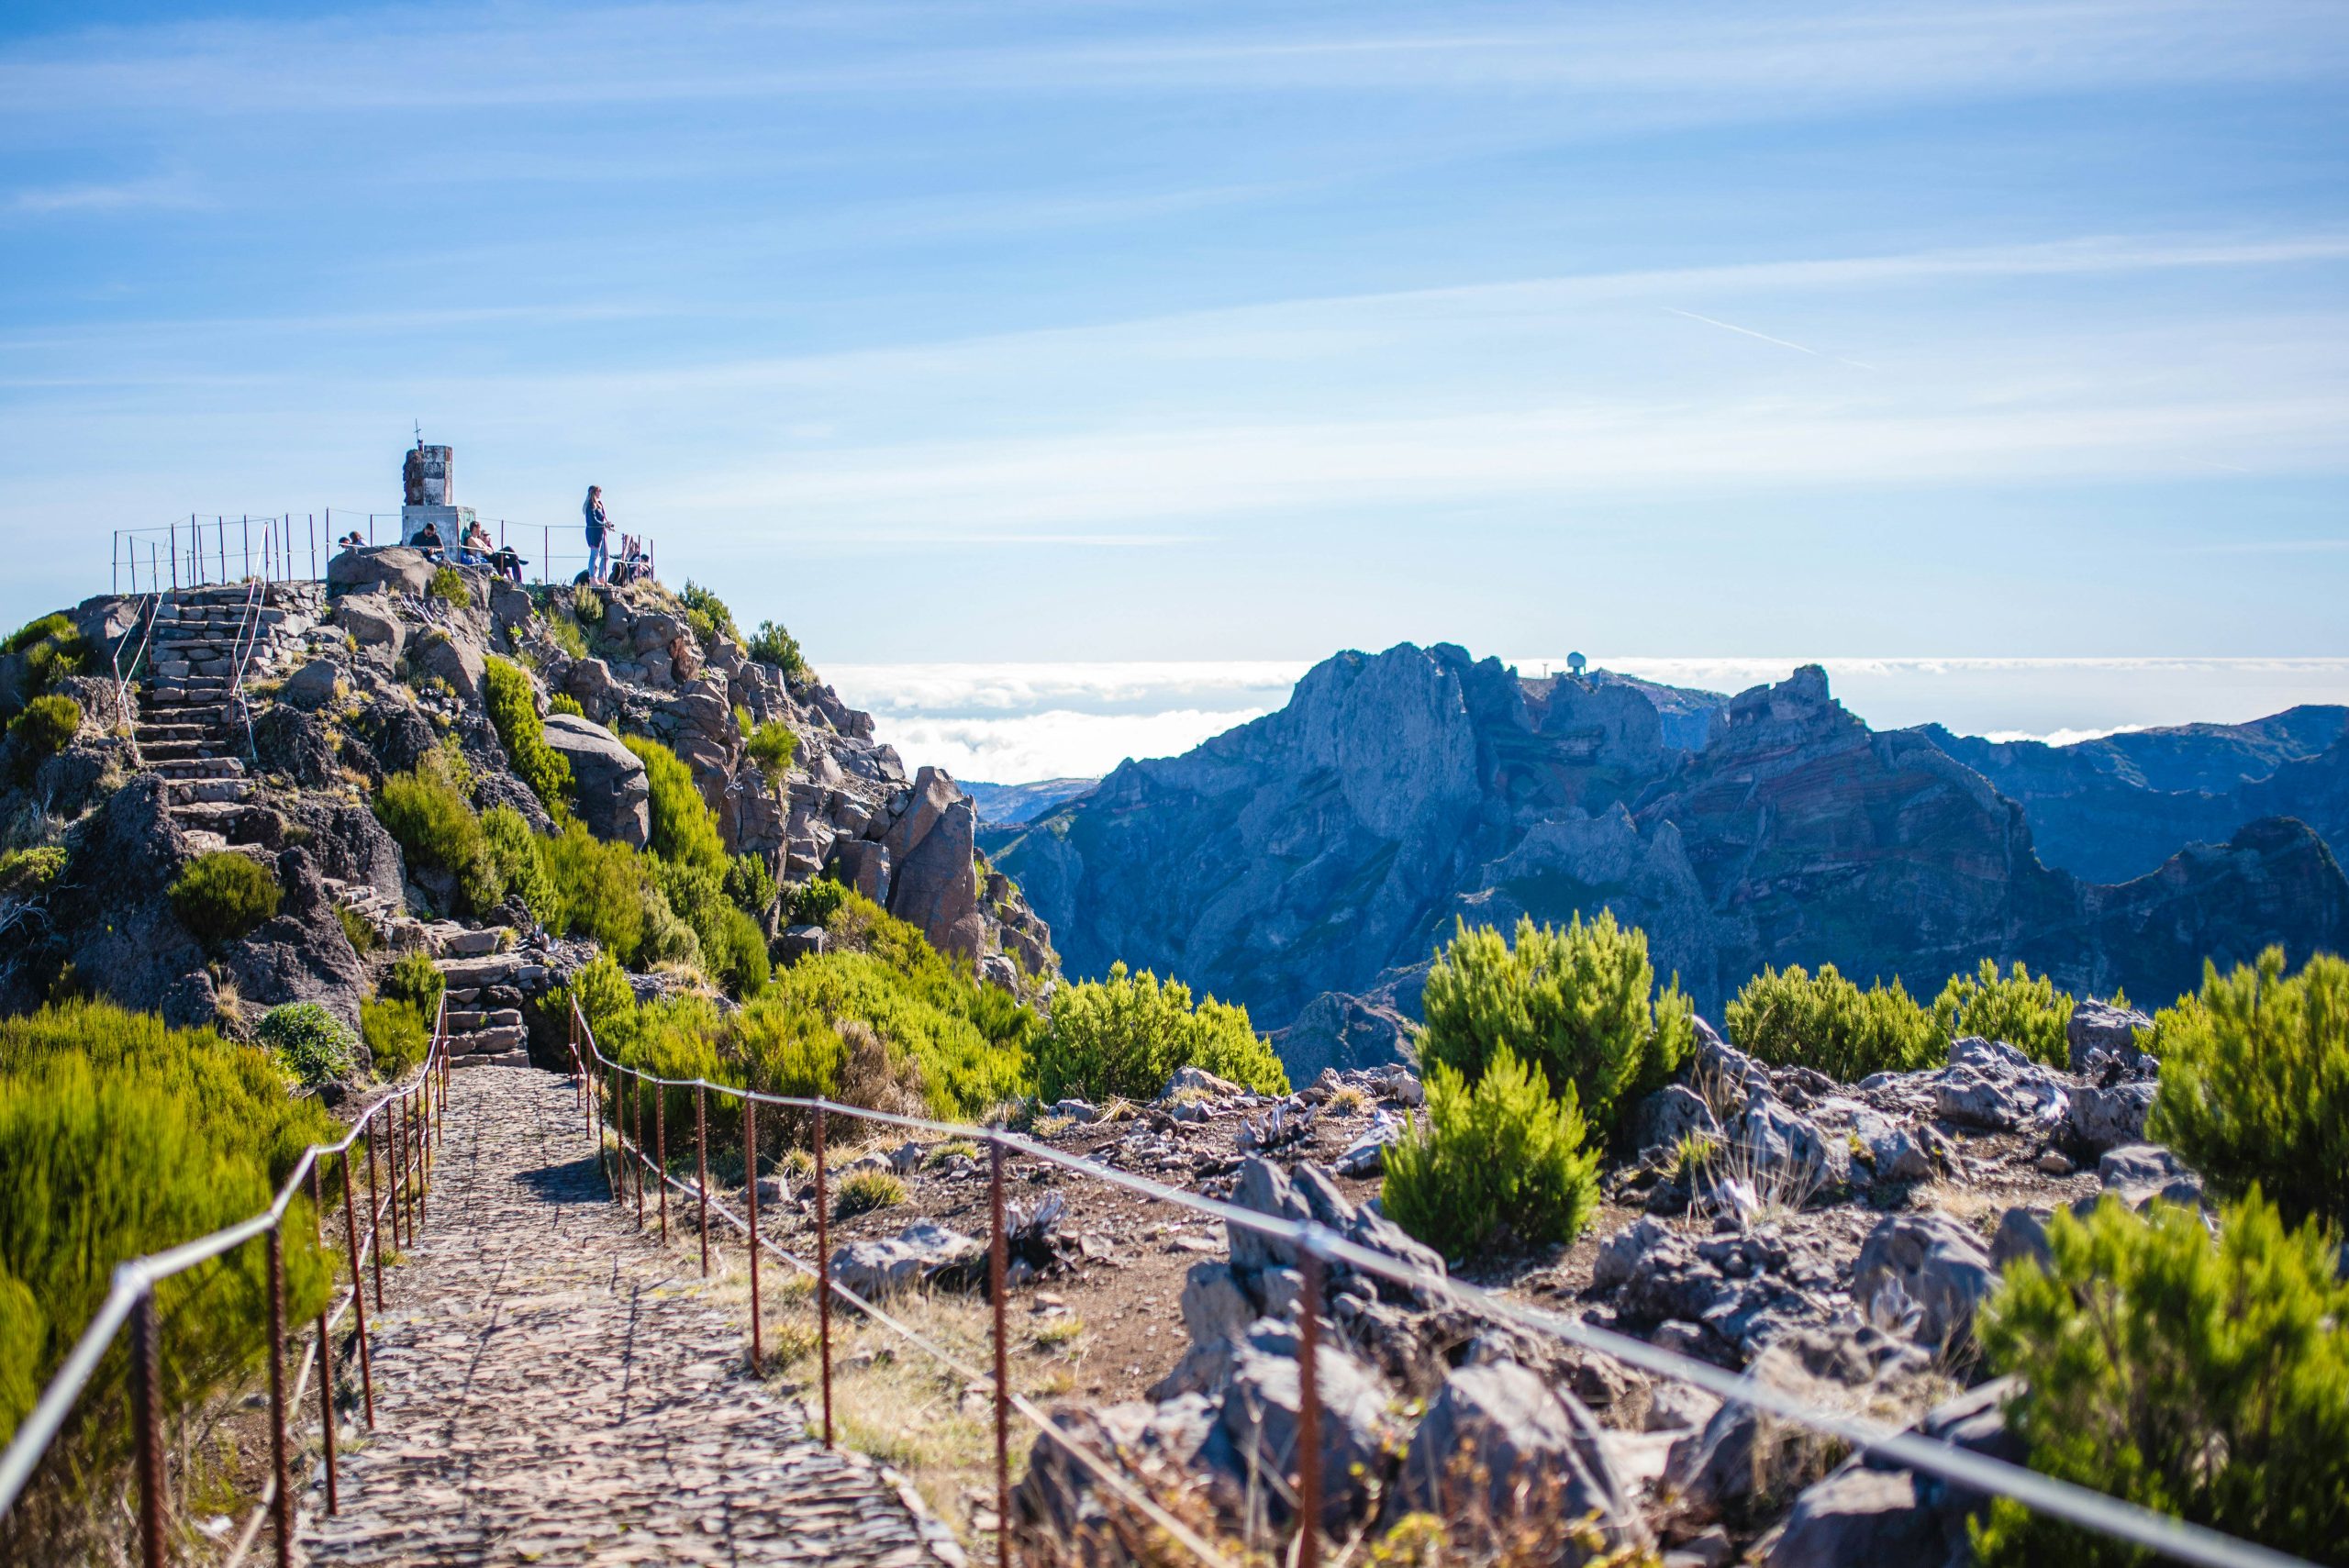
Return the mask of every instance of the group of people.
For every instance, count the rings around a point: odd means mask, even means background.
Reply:
[[[600,486],[590,485],[583,507],[585,538],[588,548],[588,565],[573,581],[578,584],[628,584],[651,575],[651,562],[635,536],[621,534],[618,556],[615,560],[609,550],[610,526]]]
[[[651,561],[636,536],[620,534],[617,558],[609,548],[612,533],[600,486],[590,486],[583,508],[589,562],[573,581],[579,584],[626,584],[651,576]],[[451,555],[461,564],[486,567],[519,584],[526,562],[510,548],[498,546],[478,520],[472,520],[453,547],[441,535],[435,522],[429,521],[406,542],[437,562]],[[340,550],[369,548],[369,541],[356,529],[334,541]]]
[[[477,519],[470,522],[454,547],[453,554],[457,563],[488,568],[518,585],[522,580],[522,566],[528,562],[509,547],[499,547]],[[428,520],[423,528],[406,542],[436,562],[451,551],[434,522]]]

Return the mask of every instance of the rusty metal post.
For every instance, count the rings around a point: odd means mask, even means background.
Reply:
[[[994,1407],[997,1508],[997,1563],[1007,1568],[1009,1562],[1008,1403],[1007,1330],[1008,1252],[1003,1185],[1003,1145],[991,1138],[989,1194],[990,1223],[989,1274],[994,1359]]]
[[[1308,1246],[1302,1258],[1304,1283],[1300,1302],[1298,1462],[1297,1495],[1300,1528],[1295,1562],[1297,1568],[1319,1568],[1319,1559],[1322,1485],[1320,1427],[1321,1409],[1318,1381],[1319,1320],[1321,1308],[1323,1262]]]
[[[317,1321],[319,1368],[319,1391],[326,1489],[326,1511],[329,1518],[339,1513],[338,1466],[333,1355],[329,1319],[332,1294],[329,1287],[327,1307],[322,1307]]]
[[[761,1311],[756,1154],[755,1100],[746,1092],[744,1095],[743,1131],[750,1284],[751,1340],[751,1370],[754,1378],[763,1374],[763,1329]]]
[[[386,1106],[386,1173],[390,1187],[389,1207],[394,1245],[404,1250],[408,1244],[405,1225],[406,1148],[402,1112],[405,1102],[405,1095],[395,1095]]]
[[[406,1097],[405,1117],[406,1145],[404,1153],[408,1177],[406,1190],[408,1203],[406,1222],[411,1246],[417,1245],[420,1234],[422,1171],[421,1164],[421,1118],[417,1097],[418,1091],[412,1089]]]
[[[696,1087],[696,1187],[699,1216],[700,1259],[703,1276],[707,1277],[709,1268],[708,1247],[708,1214],[707,1136],[706,1086],[697,1082]]]
[[[139,1496],[139,1518],[143,1568],[162,1568],[165,1562],[165,1507],[160,1380],[160,1331],[151,1285],[140,1295],[133,1309],[131,1350],[132,1394]]]
[[[636,1218],[639,1229],[642,1228],[645,1216],[645,1182],[643,1140],[643,1104],[645,1097],[645,1085],[640,1075],[631,1074],[631,1101],[634,1150],[629,1162],[634,1173]]]
[[[666,1088],[664,1084],[655,1089],[654,1107],[655,1113],[654,1173],[659,1223],[659,1240],[664,1246],[667,1239],[667,1184],[665,1157],[665,1108]]]
[[[346,1240],[351,1277],[356,1339],[362,1379],[364,1418],[370,1430],[374,1424],[372,1391],[372,1364],[368,1336],[365,1300],[365,1284],[360,1267],[360,1246],[354,1202],[351,1155],[347,1151],[342,1161],[341,1174],[346,1221]]]
[[[381,1233],[382,1207],[377,1182],[377,1139],[373,1129],[374,1115],[370,1113],[365,1132],[368,1153],[368,1188],[370,1195],[370,1215],[369,1230],[372,1268],[378,1311],[384,1307],[383,1276],[383,1242]]]
[[[818,1284],[818,1294],[824,1441],[827,1448],[833,1444],[831,1321],[831,1284],[829,1264],[826,1108],[819,1105],[815,1117],[814,1141]]]
[[[622,1134],[624,1129],[620,1071],[616,1064],[609,1073],[607,1099],[611,1132],[610,1168],[613,1202],[624,1204],[627,1195],[627,1183]]]
[[[288,1465],[285,1361],[285,1310],[284,1251],[281,1228],[273,1224],[266,1233],[267,1251],[270,1401],[272,1426],[272,1472],[275,1492],[272,1503],[277,1568],[292,1568],[292,1500]]]

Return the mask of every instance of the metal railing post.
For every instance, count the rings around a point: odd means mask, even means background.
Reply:
[[[1002,1142],[991,1140],[989,1190],[990,1227],[989,1271],[994,1362],[994,1430],[997,1499],[997,1563],[1007,1568],[1010,1559],[1008,1461],[1008,1387],[1006,1335],[1008,1263],[1003,1184],[1004,1159]]]
[[[284,1272],[282,1224],[272,1224],[266,1233],[269,1309],[269,1366],[273,1481],[275,1490],[272,1505],[277,1568],[292,1568],[292,1502],[288,1462],[285,1359],[285,1320]]]
[[[367,1119],[365,1137],[368,1155],[368,1188],[370,1195],[370,1251],[375,1296],[379,1312],[384,1305],[383,1273],[382,1205],[377,1180],[377,1136],[374,1130],[374,1116],[372,1112]]]
[[[659,1240],[665,1246],[667,1236],[667,1185],[665,1158],[665,1106],[666,1090],[664,1086],[656,1090],[654,1102],[655,1118],[654,1172],[657,1198]]]
[[[333,1272],[329,1255],[327,1267],[328,1290],[317,1321],[323,1461],[325,1469],[327,1513],[330,1517],[339,1512],[337,1438],[334,1416],[334,1370],[330,1321],[333,1300]],[[323,1254],[325,1251],[324,1204],[324,1181],[318,1159],[312,1158],[308,1173],[314,1221],[314,1240]]]
[[[164,1485],[160,1382],[160,1330],[151,1284],[139,1295],[132,1317],[131,1361],[133,1413],[139,1491],[139,1520],[143,1568],[162,1568],[166,1561]]]
[[[754,1378],[763,1375],[763,1329],[761,1307],[756,1154],[755,1100],[746,1092],[743,1101],[743,1130],[751,1332],[751,1370]]]
[[[629,1163],[634,1174],[636,1221],[639,1229],[642,1228],[645,1217],[645,1175],[643,1161],[643,1105],[646,1090],[640,1074],[631,1073],[631,1104],[634,1146]]]
[[[372,1391],[372,1371],[365,1304],[365,1284],[360,1266],[361,1250],[356,1219],[351,1154],[346,1151],[341,1162],[341,1176],[346,1220],[346,1239],[353,1295],[355,1334],[361,1372],[365,1424],[371,1430],[374,1424]]]
[[[696,1188],[699,1215],[700,1262],[703,1275],[707,1278],[709,1269],[708,1244],[708,1184],[707,1149],[706,1088],[697,1082],[696,1088]]]
[[[1296,1559],[1297,1568],[1319,1568],[1321,1523],[1322,1473],[1320,1401],[1318,1382],[1319,1323],[1321,1303],[1323,1263],[1319,1254],[1307,1248],[1302,1256],[1304,1282],[1300,1301],[1298,1460],[1297,1494],[1300,1525]]]
[[[829,1448],[833,1444],[831,1316],[831,1285],[829,1262],[827,1132],[827,1110],[820,1105],[817,1107],[814,1129],[815,1190],[818,1282],[818,1294],[824,1444]]]

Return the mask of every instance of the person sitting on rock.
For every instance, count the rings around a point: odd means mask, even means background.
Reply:
[[[501,547],[488,556],[488,563],[494,572],[518,585],[523,581],[521,568],[527,562],[510,547]]]
[[[415,548],[424,552],[429,558],[438,561],[446,548],[435,522],[428,520],[409,542]]]

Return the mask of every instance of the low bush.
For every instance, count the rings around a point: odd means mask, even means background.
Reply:
[[[545,867],[545,842],[515,807],[500,805],[480,815],[488,873],[484,884],[498,886],[505,895],[519,897],[532,917],[543,925],[554,926],[561,906],[556,888]]]
[[[793,683],[803,683],[808,678],[808,670],[796,639],[777,622],[763,621],[746,647],[749,656],[755,661],[775,666]]]
[[[651,851],[665,861],[704,868],[722,877],[728,861],[716,815],[704,799],[688,766],[664,745],[642,736],[628,736],[622,743],[644,763],[650,793]]]
[[[77,734],[83,717],[80,704],[67,696],[51,695],[33,697],[7,725],[7,734],[17,744],[16,764],[20,777],[28,776],[38,764],[63,750]]]
[[[770,783],[779,788],[793,764],[798,747],[798,738],[786,723],[777,719],[752,725],[746,709],[737,708],[738,725],[745,739],[745,751],[767,776]]]
[[[272,1008],[255,1030],[257,1040],[306,1088],[350,1078],[354,1069],[354,1051],[359,1040],[349,1027],[316,1003],[295,1003]]]
[[[842,1220],[861,1214],[900,1205],[907,1201],[907,1193],[904,1184],[896,1175],[887,1172],[867,1170],[852,1173],[841,1182],[835,1199],[834,1218]]]
[[[2255,1190],[2223,1214],[2215,1243],[2199,1211],[2158,1203],[2143,1218],[2108,1196],[2084,1222],[2059,1207],[2049,1229],[2050,1262],[2017,1262],[1980,1312],[1979,1334],[1991,1366],[2021,1378],[2006,1417],[2034,1470],[2321,1563],[2349,1563],[2349,1285],[2336,1276],[2338,1236],[2311,1223],[2293,1231]],[[1974,1531],[1977,1560],[1989,1568],[2057,1562],[2089,1568],[2151,1562],[2152,1554],[1999,1500]]]
[[[2223,978],[2209,964],[2199,994],[2155,1015],[2150,1048],[2162,1062],[2159,1087],[2149,1118],[2149,1136],[2171,1145],[2221,1194],[2239,1195],[2257,1184],[2293,1224],[2316,1217],[2349,1228],[2349,961],[2321,952],[2288,978],[2283,950],[2273,947]]]
[[[305,1145],[336,1137],[337,1128],[313,1100],[292,1098],[266,1052],[227,1040],[211,1029],[182,1030],[105,1003],[76,1001],[0,1020],[0,1442],[9,1436],[27,1391],[45,1385],[107,1291],[116,1263],[193,1239],[261,1211]],[[206,1400],[259,1361],[267,1331],[262,1250],[256,1243],[159,1286],[167,1398],[175,1410]],[[119,1402],[98,1399],[60,1441],[71,1462],[46,1470],[42,1485],[106,1474],[127,1456]],[[289,1306],[296,1321],[315,1316],[326,1295],[326,1274],[305,1205],[285,1227]],[[101,1366],[98,1386],[121,1386],[124,1351],[118,1345]]]
[[[717,595],[688,579],[680,596],[684,618],[706,651],[709,649],[720,635],[740,643],[740,634],[729,609]]]
[[[1612,1137],[1621,1107],[1666,1082],[1695,1044],[1693,1006],[1674,982],[1658,991],[1644,931],[1619,925],[1610,910],[1591,922],[1578,915],[1563,929],[1521,918],[1512,945],[1496,929],[1460,923],[1451,945],[1437,955],[1427,983],[1419,1043],[1423,1062],[1449,1064],[1473,1083],[1504,1047],[1544,1073],[1555,1093],[1573,1086],[1580,1109],[1592,1127]]]
[[[1408,1129],[1386,1151],[1382,1202],[1386,1212],[1411,1234],[1455,1259],[1505,1237],[1525,1244],[1572,1241],[1587,1222],[1598,1201],[1597,1150],[1585,1150],[1586,1129],[1571,1085],[1553,1095],[1542,1073],[1522,1062],[1505,1045],[1497,1049],[1473,1084],[1457,1068],[1440,1062],[1431,1066],[1426,1081],[1427,1121]]]
[[[284,892],[274,874],[246,855],[230,851],[217,851],[198,856],[184,867],[168,889],[168,896],[179,921],[204,943],[216,946],[242,936],[277,913]]]
[[[562,714],[575,717],[584,717],[584,709],[576,698],[566,693],[554,693],[549,699],[550,713]]]
[[[1974,976],[1954,975],[1932,1003],[1934,1018],[1949,1040],[1978,1036],[2013,1045],[2039,1062],[2060,1068],[2069,1067],[2067,1028],[2075,1006],[2072,996],[2056,991],[2048,976],[2032,977],[2020,961],[2002,977],[1996,961],[1985,959]]]
[[[365,917],[348,906],[337,903],[334,907],[336,917],[355,953],[364,957],[377,946],[376,933]]]
[[[59,681],[72,675],[92,673],[97,662],[91,650],[65,614],[54,613],[25,625],[0,643],[0,656],[22,655],[23,672],[18,683],[18,701],[28,702],[49,693]]]
[[[388,777],[373,803],[378,818],[414,864],[444,872],[453,879],[459,912],[476,916],[492,910],[504,897],[506,885],[479,818],[468,799],[469,788],[460,763],[444,751],[427,755],[414,771]]]
[[[826,926],[840,913],[851,891],[842,884],[829,876],[818,876],[789,891],[787,917],[791,924]]]
[[[705,970],[731,995],[747,999],[757,995],[766,984],[772,969],[763,934],[753,920],[726,895],[723,879],[703,866],[666,862],[658,863],[656,879],[670,906],[693,931]]]
[[[763,922],[775,905],[779,890],[774,872],[765,856],[754,852],[731,856],[725,876],[724,889],[728,897],[747,915]]]
[[[380,995],[361,1004],[361,1032],[378,1078],[395,1080],[422,1062],[430,1044],[430,1015],[406,1000]]]
[[[436,569],[427,587],[428,595],[459,606],[470,606],[472,603],[471,592],[464,575],[452,565],[443,564]]]
[[[1098,1101],[1116,1095],[1140,1100],[1155,1099],[1176,1069],[1192,1064],[1263,1094],[1283,1094],[1289,1090],[1286,1072],[1267,1044],[1252,1031],[1245,1008],[1207,998],[1194,1008],[1190,988],[1180,981],[1162,982],[1149,970],[1134,975],[1120,962],[1104,981],[1070,984],[1057,993],[1049,1023],[1035,1051],[1039,1093],[1048,1102],[1073,1095]]]
[[[568,760],[546,743],[542,721],[537,708],[536,688],[528,673],[511,662],[492,654],[484,662],[484,698],[485,706],[513,769],[559,822],[569,815],[574,782]]]
[[[1930,1013],[1911,998],[1897,978],[1888,988],[1877,982],[1864,992],[1830,963],[1821,965],[1815,977],[1796,964],[1782,972],[1769,968],[1749,981],[1725,1010],[1731,1039],[1739,1049],[1772,1065],[1806,1065],[1843,1082],[1854,1082],[1880,1072],[1914,1072],[1946,1061],[1949,1038]]]
[[[61,873],[67,862],[69,851],[62,846],[50,845],[0,851],[0,895],[26,896],[46,888]]]
[[[445,975],[423,951],[414,950],[401,956],[383,974],[378,984],[378,995],[409,1002],[429,1020],[435,1017],[447,983]]]
[[[624,844],[597,839],[575,820],[539,844],[540,859],[551,886],[554,917],[546,922],[553,930],[593,939],[623,963],[636,963],[645,945],[648,904],[660,895],[645,860]]]

